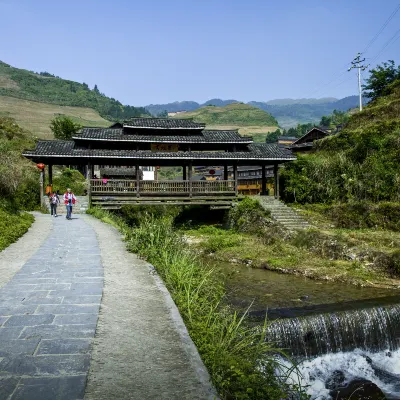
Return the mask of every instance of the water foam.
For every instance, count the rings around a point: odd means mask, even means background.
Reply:
[[[335,371],[340,371],[344,374],[345,380],[344,385],[355,379],[365,379],[374,383],[387,395],[393,398],[400,398],[400,349],[390,352],[387,350],[376,352],[370,352],[356,348],[356,350],[349,352],[330,353],[313,358],[301,361],[298,365],[298,373],[292,371],[287,379],[288,383],[296,384],[300,383],[302,387],[306,388],[307,393],[314,400],[331,399],[330,390],[325,387],[327,381],[331,378]],[[284,363],[287,369],[292,366],[288,363]],[[283,375],[284,371],[280,371],[279,375]]]

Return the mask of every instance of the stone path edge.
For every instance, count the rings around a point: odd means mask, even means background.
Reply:
[[[181,339],[183,347],[191,362],[204,389],[209,395],[209,400],[220,400],[216,390],[212,384],[209,373],[202,360],[196,346],[192,340],[177,306],[176,305],[162,279],[154,266],[146,261],[146,264],[150,275],[154,280],[157,287],[165,298],[166,304],[169,310],[171,318]],[[85,218],[105,224],[120,235],[120,241],[123,241],[123,237],[120,231],[115,227],[87,214],[86,213]]]
[[[161,277],[159,276],[155,267],[147,262],[149,270],[157,286],[164,296],[172,319],[181,338],[184,348],[197,372],[199,378],[203,386],[210,394],[210,399],[219,399],[218,395],[214,387],[210,383],[211,381],[210,376],[205,366],[193,341],[190,336],[179,310],[171,296]]]

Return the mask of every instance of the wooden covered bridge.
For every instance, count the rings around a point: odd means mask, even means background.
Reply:
[[[249,165],[261,166],[262,176],[262,194],[266,193],[267,167],[273,168],[276,188],[278,184],[278,165],[295,159],[290,150],[280,147],[276,144],[254,143],[251,137],[243,137],[235,130],[206,130],[205,125],[185,119],[134,118],[120,124],[116,123],[109,128],[84,128],[69,141],[53,140],[40,140],[34,150],[26,151],[22,154],[34,162],[46,164],[48,171],[49,184],[52,184],[52,165],[74,165],[87,167],[88,191],[90,204],[110,208],[118,208],[125,204],[158,204],[163,203],[228,205],[238,197],[238,166]],[[141,169],[152,166],[179,166],[183,168],[182,180],[143,180]],[[222,166],[224,172],[218,181],[196,181],[193,176],[193,166]],[[132,179],[108,179],[95,175],[95,168],[111,167],[130,168]]]

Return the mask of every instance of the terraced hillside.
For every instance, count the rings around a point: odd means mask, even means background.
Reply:
[[[90,108],[82,107],[59,106],[59,105],[38,102],[5,96],[0,96],[0,116],[14,118],[20,126],[30,131],[35,135],[41,138],[52,138],[53,135],[49,127],[51,119],[60,114],[70,116],[74,121],[86,126],[97,126],[106,127],[111,125],[111,122],[101,117],[98,112]]]
[[[205,123],[208,129],[239,129],[240,134],[253,136],[256,141],[264,142],[268,133],[277,129],[278,123],[275,118],[268,113],[258,108],[242,103],[234,103],[221,107],[217,107],[210,105],[190,112],[180,113],[172,118],[190,118],[197,122]]]

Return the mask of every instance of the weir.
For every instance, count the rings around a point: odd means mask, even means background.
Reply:
[[[400,304],[317,315],[305,317],[276,320],[269,329],[268,340],[273,342],[277,346],[293,356],[307,357],[332,353],[351,351],[355,349],[362,349],[367,351],[394,350],[400,348]]]

